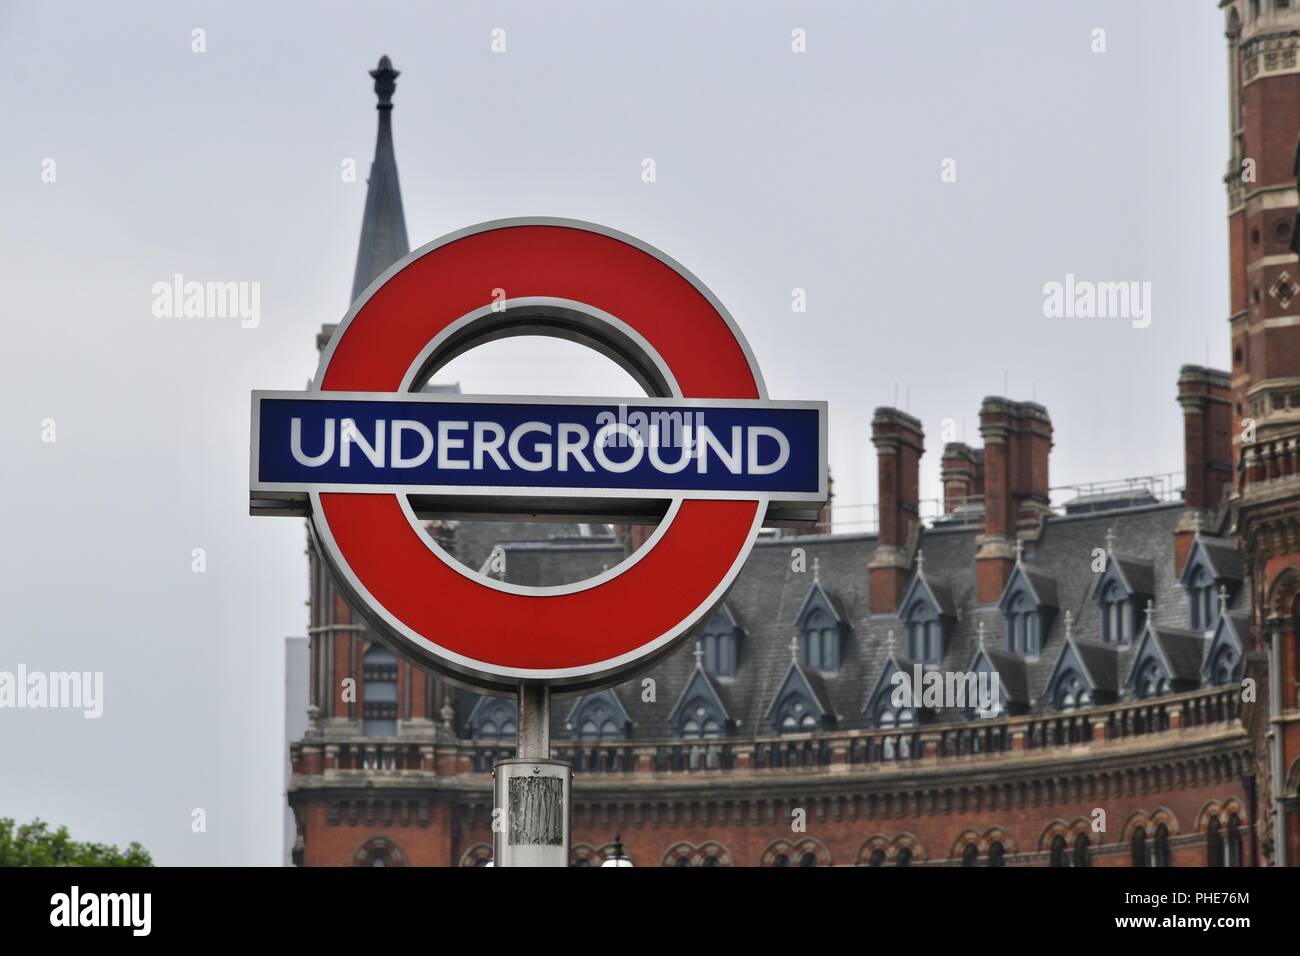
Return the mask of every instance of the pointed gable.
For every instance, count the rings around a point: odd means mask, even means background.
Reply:
[[[707,736],[715,726],[720,734],[730,733],[735,724],[718,687],[701,666],[697,666],[670,712],[670,724],[678,736]]]
[[[1107,583],[1117,581],[1130,598],[1140,597],[1145,598],[1154,596],[1154,569],[1151,560],[1123,556],[1112,553],[1108,557],[1106,569],[1097,584],[1096,594],[1100,594]]]
[[[1250,623],[1249,615],[1238,611],[1221,614],[1214,630],[1202,664],[1201,677],[1204,683],[1217,686],[1225,685],[1239,680],[1243,670],[1244,649],[1247,645]]]
[[[1190,550],[1178,581],[1185,586],[1189,584],[1196,567],[1204,567],[1216,583],[1239,584],[1244,576],[1244,568],[1240,554],[1228,539],[1201,535],[1197,535]]]
[[[775,731],[779,733],[810,731],[823,728],[835,719],[824,684],[819,675],[807,671],[795,660],[790,664],[780,685],[766,712],[766,717]]]
[[[897,685],[895,675],[901,672],[909,687],[912,682],[913,664],[909,661],[903,661],[891,653],[887,658],[872,689],[866,698],[863,708],[863,713],[871,723],[878,724],[881,716],[884,712],[894,710],[892,696]]]
[[[993,648],[979,647],[975,653],[970,669],[973,673],[997,673],[1003,707],[1014,712],[1021,712],[1028,707],[1030,700],[1028,690],[1028,684],[1024,660],[1017,655],[1005,653]]]
[[[1022,562],[1017,562],[1008,580],[998,604],[999,608],[1005,613],[1014,595],[1023,592],[1030,595],[1035,605],[1041,608],[1045,607],[1054,609],[1058,607],[1057,587],[1055,577],[1045,572],[1028,567]]]
[[[844,614],[838,603],[830,594],[818,578],[815,578],[804,598],[795,617],[796,624],[801,627],[808,618],[816,611],[820,609],[827,613],[836,624],[843,624],[846,619]]]
[[[955,618],[956,614],[955,607],[949,590],[943,586],[931,581],[924,571],[920,569],[914,576],[899,605],[899,616],[905,619],[909,609],[919,600],[926,601],[941,617]]]
[[[844,635],[848,628],[846,618],[838,604],[816,576],[796,615],[802,659],[812,671],[833,672],[840,668],[842,661],[842,646]]]
[[[1147,625],[1138,644],[1125,683],[1142,700],[1160,694],[1195,688],[1200,682],[1200,673],[1207,641],[1203,635],[1197,632]]]
[[[626,739],[631,733],[631,720],[621,700],[611,687],[595,693],[582,695],[574,702],[565,721],[566,727],[576,739]]]
[[[1118,695],[1118,655],[1115,649],[1104,645],[1093,644],[1069,637],[1061,648],[1046,685],[1047,702],[1056,710],[1067,710],[1076,707],[1113,701]]]

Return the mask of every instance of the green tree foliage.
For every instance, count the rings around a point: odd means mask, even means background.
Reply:
[[[145,867],[153,865],[151,856],[138,842],[132,842],[124,851],[113,845],[79,842],[71,839],[65,826],[52,831],[48,824],[38,819],[29,824],[16,825],[13,819],[0,817],[0,867],[43,867],[64,866],[87,867]]]

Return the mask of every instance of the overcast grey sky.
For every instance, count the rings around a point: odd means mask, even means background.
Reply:
[[[315,368],[314,333],[346,309],[376,123],[369,69],[386,52],[400,71],[394,138],[412,248],[471,223],[505,216],[548,215],[592,220],[634,234],[676,258],[708,284],[744,328],[775,398],[829,400],[836,497],[844,504],[876,500],[870,412],[898,397],[927,429],[923,495],[937,496],[942,419],[953,418],[975,444],[980,398],[1003,391],[1046,404],[1054,420],[1053,484],[1181,470],[1181,423],[1173,385],[1182,362],[1226,364],[1226,57],[1214,0],[778,3],[152,3],[42,3],[0,2],[0,267],[4,284],[0,497],[5,502],[0,669],[104,671],[104,716],[94,721],[70,711],[0,710],[0,815],[65,822],[80,839],[145,843],[161,864],[279,863],[282,815],[282,637],[306,630],[303,523],[246,516],[249,390],[301,388]],[[577,347],[511,342],[460,359],[448,373],[468,391],[626,392],[628,379],[598,356],[572,363]],[[1044,318],[1042,287],[1066,277],[1152,283],[1152,322]],[[151,286],[179,272],[188,279],[260,282],[261,320],[155,318]],[[807,290],[807,313],[791,313],[793,288]],[[807,30],[807,53],[791,52],[792,29]],[[207,833],[191,833],[192,809],[206,810]],[[506,30],[506,53],[490,51],[492,29]],[[945,158],[957,160],[957,182],[940,181]],[[1091,52],[1093,29],[1106,29],[1106,53]],[[641,182],[644,158],[656,160],[657,182]],[[191,572],[193,549],[206,550],[206,573]],[[206,53],[192,52],[193,29],[206,30]],[[358,161],[357,182],[341,181],[346,159]],[[45,419],[56,421],[56,442],[42,442]]]

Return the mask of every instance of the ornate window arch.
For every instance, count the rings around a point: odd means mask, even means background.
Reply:
[[[1055,709],[1062,711],[1068,711],[1083,707],[1091,706],[1092,700],[1092,695],[1087,683],[1076,669],[1068,669],[1057,679],[1054,700]]]
[[[586,741],[617,740],[627,739],[629,721],[625,710],[613,690],[603,690],[597,693],[585,695],[577,701],[566,721],[574,738]]]
[[[480,843],[472,846],[463,853],[459,862],[459,867],[479,867],[484,866],[492,860],[492,848],[487,844]]]
[[[1206,867],[1223,867],[1225,863],[1225,846],[1221,831],[1220,821],[1217,816],[1211,818],[1206,829]]]
[[[472,739],[488,741],[511,741],[517,736],[516,701],[501,698],[481,696],[470,714],[469,723],[469,734]]]
[[[784,839],[775,841],[766,848],[760,859],[760,866],[769,867],[800,866],[831,866],[831,858],[829,852],[821,842],[810,837],[795,843]]]
[[[1134,689],[1138,699],[1147,699],[1172,693],[1172,685],[1164,669],[1157,658],[1153,655],[1146,659],[1135,676]]]
[[[406,856],[399,846],[386,837],[372,837],[361,845],[353,856],[353,866],[385,867],[406,866],[407,862]]]

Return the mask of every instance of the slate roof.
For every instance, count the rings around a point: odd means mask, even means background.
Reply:
[[[1244,565],[1241,556],[1227,539],[1202,535],[1197,538],[1197,543],[1204,554],[1215,579],[1241,581],[1244,576]]]
[[[1195,645],[1177,634],[1189,624],[1188,601],[1174,574],[1173,534],[1183,509],[1180,503],[1161,503],[1133,508],[1048,517],[1033,551],[1025,554],[1021,564],[1038,588],[1053,584],[1056,613],[1038,656],[1024,659],[1005,651],[1003,616],[996,604],[980,605],[975,594],[976,525],[941,524],[921,532],[926,582],[946,592],[944,602],[952,608],[941,668],[958,672],[970,669],[979,645],[978,625],[985,624],[985,647],[1010,698],[1037,712],[1046,706],[1046,684],[1065,641],[1065,611],[1070,611],[1075,649],[1095,682],[1123,698],[1130,693],[1119,685],[1130,670],[1138,641],[1117,648],[1100,642],[1100,614],[1093,594],[1098,574],[1092,571],[1094,549],[1105,549],[1107,530],[1113,528],[1122,568],[1132,588],[1155,601],[1150,623],[1165,637],[1161,647],[1185,674]],[[895,658],[911,672],[898,655],[904,644],[904,627],[895,614],[870,614],[868,567],[877,545],[874,534],[831,534],[760,538],[724,601],[741,630],[736,677],[710,678],[742,736],[771,732],[765,717],[790,667],[790,639],[796,632],[796,616],[814,584],[813,559],[819,580],[846,624],[841,668],[833,673],[808,673],[840,728],[867,727],[865,707],[887,661],[887,633],[895,632]],[[525,584],[558,583],[595,575],[622,560],[623,550],[613,539],[553,535],[533,541],[505,541],[509,581]],[[694,671],[693,641],[687,640],[676,654],[615,690],[632,720],[634,739],[671,738],[670,713]],[[1249,588],[1239,588],[1228,612],[1249,614]],[[793,571],[791,548],[805,549],[808,570]],[[642,700],[642,677],[655,679],[655,701]],[[566,739],[562,723],[557,721],[555,739]],[[938,719],[958,719],[959,715],[939,713]]]
[[[1152,636],[1169,668],[1173,679],[1198,681],[1209,639],[1205,633],[1181,629],[1162,627],[1151,627]]]

